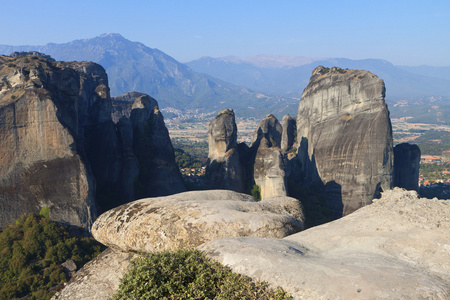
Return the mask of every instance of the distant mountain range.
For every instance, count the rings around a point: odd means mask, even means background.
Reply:
[[[391,100],[417,100],[427,97],[445,97],[450,99],[450,67],[398,67],[385,60],[375,59],[354,60],[343,58],[318,59],[301,64],[297,63],[291,57],[291,63],[278,57],[274,57],[269,65],[263,66],[257,57],[240,60],[236,58],[229,59],[229,57],[219,58],[203,57],[185,64],[197,72],[202,72],[234,84],[239,84],[258,91],[292,97],[299,97],[308,83],[313,69],[320,65],[327,67],[337,66],[341,68],[358,69],[364,69],[376,75],[384,80],[387,88],[387,98]],[[268,61],[268,57],[264,56],[262,61]]]
[[[328,67],[355,68],[367,70],[375,74],[384,80],[387,88],[387,100],[391,113],[394,117],[413,116],[416,121],[450,123],[450,67],[436,67],[422,66],[418,67],[396,66],[387,61],[376,59],[355,60],[339,58],[312,59],[314,58],[261,55],[242,59],[232,56],[221,58],[205,57],[183,64],[158,49],[150,48],[141,43],[130,41],[118,34],[106,34],[90,39],[76,40],[68,43],[60,44],[51,43],[43,46],[14,46],[0,45],[0,54],[8,55],[15,51],[38,51],[50,55],[57,60],[70,61],[93,61],[103,66],[107,72],[112,96],[117,96],[132,91],[147,93],[159,101],[162,108],[172,107],[183,110],[190,109],[198,109],[208,112],[216,112],[226,107],[233,108],[238,116],[253,116],[258,118],[271,112],[279,117],[286,113],[296,114],[299,99],[310,78],[312,70],[319,65]]]
[[[204,111],[217,111],[229,107],[235,109],[239,116],[263,116],[270,112],[282,115],[296,107],[295,100],[281,97],[266,95],[259,92],[255,92],[241,86],[234,85],[206,74],[196,72],[158,49],[152,49],[138,42],[132,42],[117,34],[106,34],[90,39],[76,40],[68,43],[60,44],[51,43],[43,46],[10,46],[0,45],[0,54],[8,55],[15,51],[38,51],[50,55],[57,60],[68,61],[93,61],[103,66],[107,72],[112,96],[117,96],[132,91],[143,92],[157,99],[162,108],[172,107],[183,110],[190,109],[200,109]]]

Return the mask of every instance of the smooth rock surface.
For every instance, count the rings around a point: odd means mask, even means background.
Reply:
[[[396,188],[393,190],[384,192],[381,199],[375,199],[374,203],[338,220],[281,239],[241,238],[230,238],[212,241],[200,246],[199,249],[207,252],[214,259],[230,267],[235,271],[249,276],[257,280],[267,280],[272,287],[280,286],[297,299],[450,299],[450,202],[443,200],[418,198],[417,193]]]
[[[313,72],[309,83],[302,94],[297,115],[297,136],[299,145],[298,154],[305,177],[305,182],[322,182],[327,195],[327,200],[335,215],[346,215],[372,202],[372,199],[378,197],[381,191],[385,191],[393,187],[393,151],[392,130],[385,98],[385,89],[384,82],[375,75],[363,70],[345,70],[337,68],[330,69],[319,66]]]
[[[129,252],[127,253],[108,249],[82,267],[71,279],[61,292],[57,293],[52,299],[57,300],[61,300],[65,299],[70,300],[76,299],[91,300],[103,300],[110,299],[118,288],[122,277],[128,269],[131,261],[140,255]]]
[[[92,233],[95,239],[109,247],[126,251],[139,251],[150,252],[195,247],[205,242],[220,238],[238,236],[276,237],[280,238],[299,231],[303,229],[304,216],[300,202],[294,198],[286,197],[274,197],[258,202],[251,196],[225,190],[212,190],[187,192],[165,197],[150,198],[138,200],[121,206],[104,213],[97,219],[92,228]]]

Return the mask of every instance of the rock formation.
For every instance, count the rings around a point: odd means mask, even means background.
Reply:
[[[131,115],[131,121],[124,118],[115,125],[111,118],[112,108],[106,73],[101,66],[88,62],[55,62],[42,55],[30,53],[12,57],[0,56],[0,208],[3,212],[0,217],[0,227],[12,222],[24,213],[31,212],[38,213],[42,207],[50,207],[50,217],[54,220],[90,229],[97,215],[97,205],[104,210],[133,200],[138,196],[146,197],[179,192],[185,190],[180,173],[176,165],[172,146],[162,117],[153,98],[140,94]],[[143,101],[147,103],[147,112],[141,113]]]
[[[112,105],[112,119],[114,123],[118,123],[119,119],[124,116],[130,119],[132,108],[133,110],[133,105],[136,99],[143,98],[147,98],[150,103],[151,110],[152,108],[158,105],[157,101],[153,98],[143,93],[137,92],[129,92],[121,96],[111,97]]]
[[[211,189],[226,189],[241,192],[245,192],[245,177],[237,147],[237,130],[234,113],[232,109],[223,109],[218,114],[216,118],[208,125],[208,133],[209,155],[208,153],[209,164],[206,170],[206,178]]]
[[[262,140],[264,139],[265,146],[270,147],[276,147],[281,148],[282,132],[283,130],[281,125],[274,115],[270,114],[260,121],[255,131],[252,135],[251,140],[251,149],[258,149]]]
[[[104,213],[97,219],[92,228],[92,233],[96,240],[112,248],[123,251],[148,252],[179,249],[195,247],[207,241],[225,237],[240,236],[277,237],[283,237],[302,230],[304,218],[300,202],[294,198],[284,197],[276,197],[258,202],[252,197],[248,195],[225,190],[216,190],[212,191],[199,191],[187,192],[165,197],[148,198],[135,201],[121,206]]]
[[[57,63],[35,56],[18,56],[14,59],[4,56],[0,56],[0,191],[0,204],[2,212],[0,219],[0,226],[4,226],[14,221],[21,215],[28,212],[38,213],[42,207],[49,207],[51,219],[75,225],[89,229],[97,214],[94,197],[95,193],[93,176],[82,145],[85,127],[103,120],[104,112],[108,109],[103,101],[107,79],[106,74],[101,66],[91,63]]]
[[[255,184],[259,186],[261,191],[261,199],[277,196],[288,196],[286,179],[289,174],[289,165],[287,159],[286,153],[280,149],[282,141],[282,136],[283,128],[276,118],[272,115],[267,115],[259,124],[252,136],[252,145],[250,151],[254,158],[252,161],[254,165],[253,168],[253,177]]]
[[[417,193],[396,188],[392,191],[383,192],[381,199],[374,199],[374,203],[336,221],[309,229],[282,239],[265,239],[250,237],[230,238],[212,241],[202,245],[199,249],[208,252],[211,258],[231,267],[235,271],[258,280],[264,280],[274,287],[280,286],[297,299],[448,299],[450,295],[450,218],[450,202],[443,200],[418,198]]]
[[[420,162],[421,152],[418,146],[406,143],[402,143],[395,146],[393,150],[394,156],[394,186],[404,188],[408,190],[414,190],[418,191],[419,187],[418,181],[419,177],[419,168]]]
[[[288,113],[287,115],[283,116],[281,124],[282,128],[281,148],[283,151],[287,151],[291,149],[296,141],[297,130],[296,121],[296,120],[292,118]]]
[[[321,182],[324,186],[329,204],[337,215],[346,215],[361,207],[371,203],[372,199],[378,197],[381,191],[386,191],[392,187],[393,160],[392,145],[392,131],[387,107],[384,100],[385,88],[383,81],[376,76],[366,71],[360,70],[345,70],[337,68],[328,69],[321,66],[314,70],[309,84],[305,89],[300,100],[297,118],[297,136],[299,145],[298,154],[302,166],[302,170],[306,177],[304,182]]]
[[[70,300],[76,299],[91,300],[103,300],[110,299],[118,288],[123,274],[127,271],[131,261],[139,256],[137,253],[116,251],[109,248],[89,262],[79,271],[71,279],[61,292],[55,294],[52,299],[56,300],[61,300],[65,299]]]

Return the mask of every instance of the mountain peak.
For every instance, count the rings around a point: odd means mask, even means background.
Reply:
[[[118,33],[106,33],[99,36],[100,37],[119,37],[123,38],[123,36]]]

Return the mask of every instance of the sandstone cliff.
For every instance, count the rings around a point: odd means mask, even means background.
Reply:
[[[286,154],[280,147],[282,142],[282,136],[283,128],[276,118],[272,115],[267,115],[264,119],[260,121],[257,128],[252,136],[252,145],[249,152],[254,156],[253,163],[253,177],[255,184],[260,187],[261,199],[277,196],[288,196],[286,179],[290,172]]]
[[[282,150],[287,151],[291,149],[296,141],[297,131],[296,120],[294,119],[288,114],[288,115],[283,116],[281,124],[282,128],[282,132],[281,147]]]
[[[29,56],[18,56],[14,59],[4,56],[0,57],[0,202],[2,212],[0,219],[0,227],[12,222],[22,214],[28,212],[38,212],[43,207],[49,207],[51,217],[56,220],[89,229],[97,214],[94,197],[95,191],[93,176],[83,146],[85,127],[107,118],[108,108],[103,101],[107,88],[107,77],[102,67],[92,63],[67,63],[55,62],[31,55]]]
[[[376,76],[366,71],[360,70],[344,70],[337,68],[328,69],[321,66],[313,71],[310,82],[303,92],[299,105],[297,118],[298,156],[302,165],[302,170],[305,175],[305,182],[322,182],[327,196],[328,204],[334,211],[337,216],[346,215],[363,206],[368,204],[383,191],[390,189],[393,183],[392,175],[393,169],[392,134],[388,108],[384,100],[385,88],[383,81]]]
[[[241,192],[245,192],[245,178],[244,171],[241,164],[240,155],[237,149],[237,130],[234,112],[232,109],[223,109],[218,114],[216,118],[208,125],[208,135],[209,153],[208,155],[209,163],[206,170],[206,178],[211,189],[226,189]]]
[[[419,187],[419,169],[421,153],[420,148],[416,145],[406,143],[402,143],[395,146],[393,150],[394,152],[394,186],[404,188],[408,190],[414,190],[418,191]]]
[[[49,207],[51,219],[89,229],[97,215],[97,209],[106,210],[135,199],[138,195],[143,197],[165,195],[185,190],[181,175],[176,165],[173,150],[167,130],[155,100],[146,95],[140,94],[132,106],[131,120],[124,117],[116,125],[112,120],[112,106],[106,73],[101,66],[88,62],[55,62],[42,55],[31,53],[14,57],[0,56],[0,208],[3,212],[0,217],[0,227],[12,222],[25,212],[39,212],[42,207]],[[141,107],[145,101],[148,107]]]

